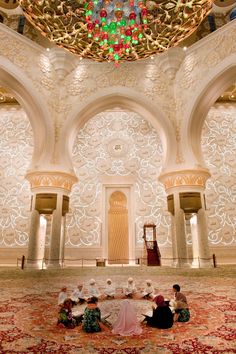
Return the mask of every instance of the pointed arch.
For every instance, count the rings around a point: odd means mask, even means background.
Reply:
[[[62,154],[66,143],[66,146],[68,155],[64,157],[70,156],[75,138],[78,131],[88,120],[97,114],[109,109],[119,107],[125,110],[135,112],[151,123],[154,128],[158,131],[162,143],[164,154],[164,166],[169,163],[174,159],[173,149],[175,149],[176,141],[174,130],[169,120],[161,109],[157,101],[153,102],[136,91],[134,90],[122,87],[112,87],[112,88],[100,90],[96,95],[92,95],[85,103],[77,106],[69,117],[66,125],[63,129],[61,137],[61,141],[60,154]]]
[[[39,165],[41,160],[45,162],[50,156],[53,149],[53,144],[54,138],[52,121],[50,119],[49,114],[42,99],[30,80],[26,76],[24,72],[4,57],[0,57],[0,85],[9,89],[25,111],[32,127],[34,139],[34,150],[30,168],[33,168],[35,164]]]
[[[201,148],[201,137],[203,125],[209,111],[212,106],[223,92],[230,86],[236,82],[236,53],[227,58],[214,68],[209,74],[200,87],[199,92],[194,95],[194,99],[190,107],[189,113],[188,115],[189,119],[187,127],[187,137],[189,144],[192,148],[192,152],[199,163],[204,164]]]

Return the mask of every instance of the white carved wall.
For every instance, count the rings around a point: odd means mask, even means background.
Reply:
[[[135,204],[136,242],[138,246],[142,241],[142,226],[145,221],[152,221],[157,224],[159,244],[165,246],[171,243],[169,215],[166,211],[166,201],[164,189],[157,179],[162,163],[162,148],[158,134],[149,123],[136,113],[117,110],[102,113],[91,119],[77,135],[73,150],[73,161],[79,182],[72,190],[70,205],[70,212],[67,216],[67,247],[78,248],[99,246],[101,239],[101,197],[102,183],[100,177],[105,175],[111,178],[118,175],[122,177],[132,176],[135,181]],[[32,156],[33,146],[33,134],[28,118],[20,106],[1,105],[0,110],[0,191],[0,247],[20,248],[27,247],[30,215],[30,190],[29,183],[24,178]],[[209,228],[209,241],[212,246],[230,246],[236,244],[236,220],[235,216],[236,202],[236,189],[235,185],[236,173],[235,159],[236,155],[236,105],[230,104],[226,105],[215,104],[210,111],[205,122],[202,134],[202,148],[205,161],[213,176],[207,181],[206,198]]]
[[[213,176],[207,181],[206,188],[206,203],[208,211],[209,239],[210,244],[215,245],[222,245],[227,246],[236,245],[236,216],[235,212],[236,208],[236,135],[236,104],[216,104],[210,110],[204,125],[202,136],[202,145],[203,153],[207,166]]]
[[[158,240],[161,245],[170,244],[170,222],[167,210],[164,187],[157,179],[162,166],[163,151],[158,134],[151,125],[136,113],[128,112],[118,109],[101,113],[88,121],[78,134],[73,149],[73,161],[79,181],[73,188],[70,203],[71,212],[67,217],[67,246],[73,247],[94,246],[100,246],[102,235],[102,202],[102,176],[121,176],[125,184],[127,176],[132,176],[134,181],[134,195],[135,205],[133,205],[135,216],[136,246],[142,244],[143,224],[148,221],[156,223],[158,228]]]
[[[0,211],[0,247],[22,247],[28,244],[29,221],[30,213],[30,199],[31,199],[29,182],[25,180],[26,171],[32,157],[33,147],[33,135],[29,120],[23,110],[18,106],[11,106],[1,105],[0,108]]]

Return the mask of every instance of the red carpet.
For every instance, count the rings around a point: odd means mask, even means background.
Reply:
[[[6,289],[0,304],[0,354],[27,353],[47,354],[45,353],[72,354],[80,353],[87,354],[91,353],[104,354],[187,354],[193,353],[218,354],[223,353],[227,354],[236,353],[236,312],[235,283],[234,279],[203,279],[193,278],[189,279],[179,277],[178,281],[182,284],[188,299],[192,319],[187,323],[175,323],[172,329],[165,330],[153,329],[143,325],[143,332],[140,336],[123,337],[104,332],[96,334],[84,334],[80,328],[70,329],[64,329],[56,327],[57,315],[57,293],[54,288],[60,288],[60,284],[55,282],[48,287],[49,283],[43,285],[43,280],[38,290],[36,280],[31,282],[31,288],[26,281],[28,287],[20,288],[20,283],[18,290],[19,296],[16,296],[16,284],[12,285],[14,290]],[[119,309],[120,299],[101,301],[99,305],[102,311],[110,311],[113,315],[108,319],[113,323]],[[172,276],[155,279],[161,284],[157,289],[162,293],[170,293],[171,285],[177,278]],[[151,302],[144,300],[133,300],[141,320],[141,313],[151,308]],[[100,288],[105,281],[104,277],[97,277]],[[140,277],[136,282],[139,288],[143,283],[144,277]],[[76,284],[76,278],[70,278],[69,288],[73,288],[72,284]],[[125,281],[126,277],[120,277],[119,281]],[[44,292],[44,286],[49,289]]]

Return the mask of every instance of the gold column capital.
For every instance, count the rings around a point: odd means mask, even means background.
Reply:
[[[32,191],[39,188],[42,189],[51,189],[53,188],[66,190],[67,192],[71,192],[72,185],[78,182],[78,178],[73,174],[68,173],[59,171],[29,171],[26,175],[26,179],[30,182]]]
[[[208,169],[186,169],[184,170],[178,170],[165,173],[162,173],[158,178],[161,183],[165,186],[165,190],[167,191],[172,188],[177,187],[201,187],[205,189],[206,182],[207,180],[211,175]]]

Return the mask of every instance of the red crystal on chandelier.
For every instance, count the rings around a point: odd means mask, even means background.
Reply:
[[[103,51],[107,52],[108,60],[114,61],[118,63],[120,58],[130,54],[133,47],[142,41],[143,35],[143,31],[147,26],[147,17],[148,11],[146,7],[146,1],[142,0],[119,0],[115,1],[111,0],[92,0],[88,1],[84,0],[84,4],[86,20],[88,33],[88,37],[96,41]]]

